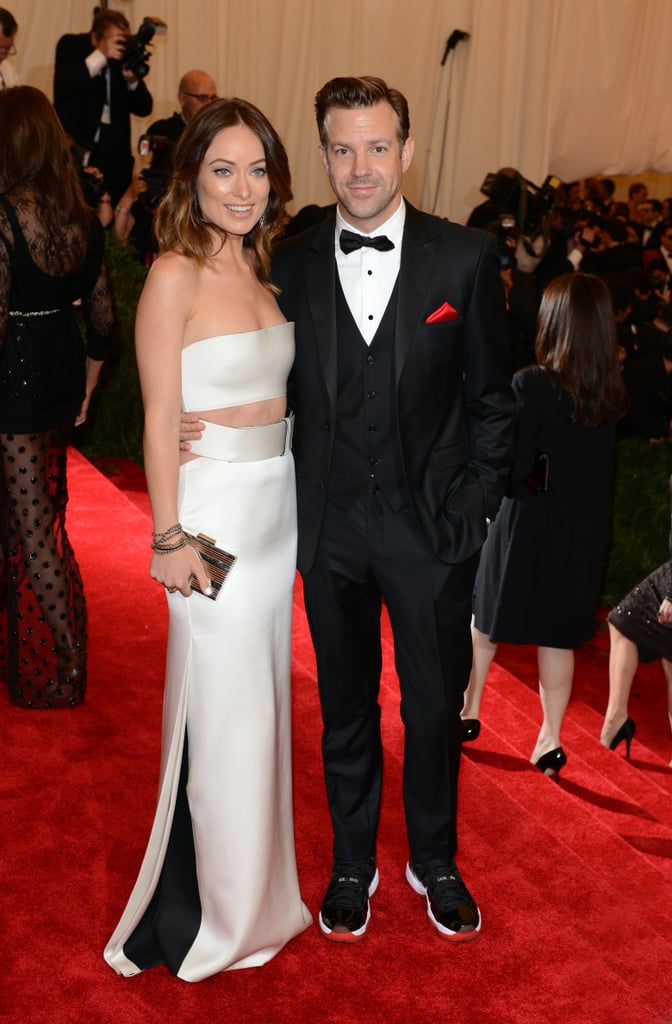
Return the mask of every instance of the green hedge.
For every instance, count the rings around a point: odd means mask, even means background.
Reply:
[[[619,441],[616,461],[613,520],[602,589],[602,603],[611,606],[627,593],[635,583],[668,557],[667,544],[670,518],[667,481],[672,472],[672,447],[669,443],[651,444],[639,438]],[[76,432],[75,443],[88,458],[127,458],[142,466],[142,407],[133,343],[135,310],[147,271],[139,264],[133,249],[109,238],[107,249],[107,259],[114,290],[116,310],[120,329],[115,347],[102,372],[100,383],[94,394],[88,422]]]
[[[115,308],[119,328],[111,352],[103,367],[98,385],[94,392],[86,424],[75,431],[74,444],[89,458],[127,458],[142,466],[142,436],[143,422],[142,405],[134,349],[134,330],[135,312],[147,271],[139,262],[134,247],[119,242],[111,235],[107,236],[106,257],[114,294]]]
[[[672,446],[667,442],[652,444],[642,438],[621,439],[617,446],[612,523],[612,528],[602,591],[603,604],[611,606],[619,600],[641,579],[669,557],[668,538],[670,527],[670,509],[668,495],[668,479],[672,472]]]

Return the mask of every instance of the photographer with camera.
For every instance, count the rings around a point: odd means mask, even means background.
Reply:
[[[153,106],[152,97],[144,81],[148,68],[143,39],[131,36],[129,23],[122,12],[105,9],[95,13],[90,33],[63,35],[57,44],[54,77],[54,106],[64,128],[79,144],[91,150],[91,163],[102,171],[114,205],[131,181],[134,160],[131,151],[130,114],[145,117],[151,114]],[[150,27],[148,39],[154,34],[154,28]]]
[[[154,233],[154,215],[167,189],[172,172],[175,143],[165,136],[146,134],[139,139],[139,152],[141,157],[151,157],[151,163],[138,172],[134,173],[130,183],[114,209],[114,227],[117,238],[122,242],[131,241],[136,249],[140,262],[148,268],[158,255],[158,245]]]
[[[158,255],[158,245],[154,233],[154,215],[158,204],[154,200],[143,171],[134,173],[131,181],[115,208],[114,217],[114,231],[120,242],[129,242],[134,246],[141,264],[147,267],[151,265]]]

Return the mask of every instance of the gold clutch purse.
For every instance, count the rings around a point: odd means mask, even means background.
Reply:
[[[216,599],[230,570],[236,561],[236,556],[216,546],[215,540],[202,533],[196,535],[183,531],[189,545],[194,548],[206,566],[211,582],[212,594],[204,595],[212,600]],[[193,591],[203,593],[194,575],[192,575],[190,582]]]

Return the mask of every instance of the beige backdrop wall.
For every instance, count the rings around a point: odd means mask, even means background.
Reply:
[[[487,171],[511,165],[537,185],[551,172],[566,181],[597,173],[632,176],[648,170],[668,176],[672,173],[672,104],[669,100],[669,62],[672,49],[672,0],[336,0],[118,0],[107,5],[123,11],[135,32],[145,15],[159,16],[168,24],[168,34],[157,38],[148,83],[155,99],[154,119],[173,112],[178,79],[185,70],[199,66],[214,75],[220,94],[238,94],[258,104],[278,128],[285,142],[293,170],[295,210],[307,202],[326,203],[332,199],[318,159],[311,98],[326,79],[336,75],[375,74],[401,89],[409,98],[416,156],[405,185],[410,201],[461,221],[482,197],[478,189]],[[61,33],[89,31],[93,5],[82,0],[8,0],[19,25],[15,63],[24,83],[35,85],[52,96],[53,54]],[[446,41],[455,28],[469,33],[440,67]],[[672,179],[648,177],[653,195],[672,195]],[[134,121],[135,139],[150,122]]]

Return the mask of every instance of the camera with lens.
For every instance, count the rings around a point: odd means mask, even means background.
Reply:
[[[149,212],[154,212],[166,191],[173,170],[173,156],[176,143],[165,136],[149,134],[145,134],[140,137],[138,145],[138,153],[145,158],[151,155],[151,164],[140,172],[148,188],[143,192],[139,195],[139,202]]]
[[[509,213],[502,213],[499,218],[499,222],[497,232],[497,249],[501,270],[513,269],[516,265],[516,255],[515,255],[517,236],[517,231],[515,217]]]
[[[93,149],[71,141],[70,149],[77,168],[80,183],[86,204],[94,209],[98,207],[101,200],[107,192],[107,185],[101,171],[93,164]]]
[[[143,78],[149,73],[149,61],[152,51],[151,42],[155,34],[165,34],[167,30],[167,24],[157,17],[145,17],[136,35],[127,37],[121,59],[122,67],[131,72],[138,78]]]
[[[537,186],[517,173],[513,176],[497,172],[487,174],[480,190],[489,198],[499,205],[500,209],[513,215],[516,223],[524,235],[530,235],[536,231],[557,200],[559,191],[562,187],[561,179],[549,174],[541,186]]]

